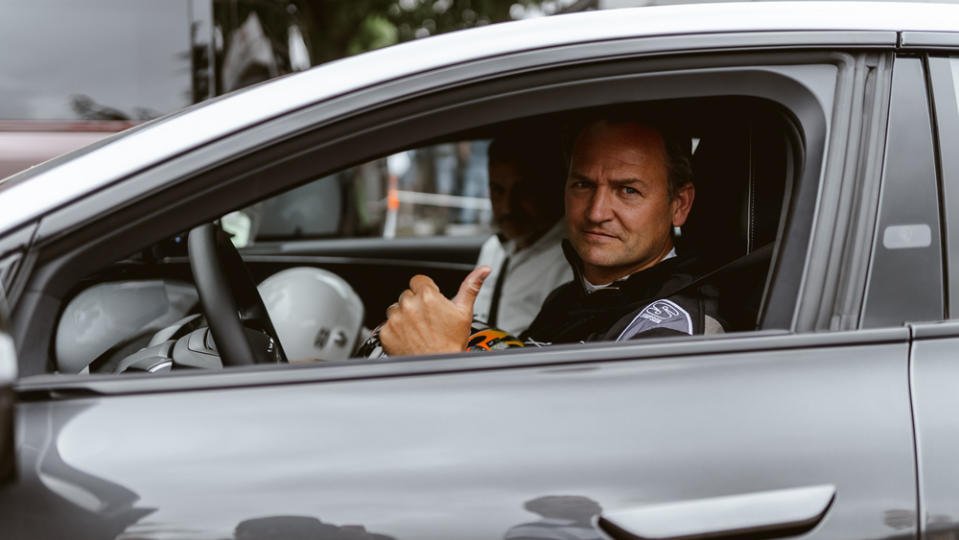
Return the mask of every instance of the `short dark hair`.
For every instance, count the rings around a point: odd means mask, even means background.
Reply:
[[[595,114],[583,117],[572,132],[567,144],[566,163],[570,162],[572,146],[583,130],[592,125],[599,122],[604,122],[610,125],[634,124],[648,127],[659,133],[663,140],[665,153],[667,176],[667,192],[670,199],[675,197],[680,188],[693,182],[692,153],[692,139],[688,134],[670,124],[668,120],[660,119],[653,113],[619,109],[612,109]]]
[[[668,128],[664,129],[653,124],[649,126],[657,130],[663,138],[666,155],[667,178],[668,182],[667,187],[670,199],[675,197],[680,188],[693,182],[692,153],[692,141],[690,137]]]

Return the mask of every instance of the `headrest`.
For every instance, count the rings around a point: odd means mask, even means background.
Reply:
[[[720,264],[736,259],[775,240],[782,204],[786,174],[786,140],[782,131],[750,125],[728,126],[720,132],[705,134],[700,140],[693,157],[693,180],[696,191],[693,207],[687,220],[679,246],[683,252],[691,252]]]

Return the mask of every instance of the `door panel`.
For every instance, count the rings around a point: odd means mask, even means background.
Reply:
[[[434,360],[438,372],[456,366],[483,370],[267,386],[107,396],[23,403],[18,412],[21,482],[0,492],[0,521],[18,524],[13,537],[52,538],[67,530],[73,538],[93,537],[85,531],[124,530],[127,538],[161,538],[183,535],[200,538],[244,537],[256,530],[282,531],[288,538],[305,529],[358,538],[489,538],[544,537],[549,532],[599,538],[587,523],[598,512],[611,513],[652,505],[821,485],[836,486],[835,500],[809,538],[914,538],[915,480],[907,379],[907,342],[902,341],[746,352],[530,367],[488,369],[491,355]],[[53,500],[74,511],[69,520],[43,520]],[[576,350],[584,358],[607,354],[600,347],[564,347],[561,356]],[[326,369],[349,376],[351,368],[330,366],[301,370],[304,375]],[[546,350],[523,355],[547,361],[558,353]],[[234,373],[231,380],[260,374]],[[28,501],[47,501],[42,510]]]
[[[959,324],[956,320],[959,302],[959,190],[959,159],[955,150],[959,137],[959,57],[934,57],[927,58],[926,66],[932,93],[939,150],[937,157],[939,166],[944,245],[949,250],[945,268],[946,278],[947,320],[937,324],[915,325],[914,330],[916,340],[913,346],[912,383],[915,413],[921,517],[921,538],[943,540],[959,538],[959,494],[955,491],[959,480],[959,465],[955,459],[959,448],[959,425],[955,413],[959,400],[955,389],[959,378],[955,354],[959,341]]]
[[[913,346],[913,364],[912,368],[917,447],[919,463],[919,491],[922,511],[921,522],[922,534],[920,538],[942,540],[959,538],[959,493],[956,488],[959,483],[959,464],[955,458],[959,447],[959,425],[955,412],[959,406],[959,396],[956,392],[956,385],[959,379],[955,356],[956,348],[959,344],[959,337],[939,339],[917,339]],[[928,327],[921,327],[916,330],[919,335]],[[955,323],[948,325],[956,330]]]

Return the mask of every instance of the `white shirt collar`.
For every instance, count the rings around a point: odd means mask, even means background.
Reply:
[[[628,279],[631,275],[628,275],[609,283],[596,285],[590,282],[584,277],[583,282],[587,294],[591,294],[597,291],[608,287],[614,283]],[[660,260],[658,264],[666,260],[677,256],[675,249],[674,247],[664,258]]]

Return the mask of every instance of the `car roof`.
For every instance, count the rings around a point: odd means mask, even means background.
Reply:
[[[640,37],[742,32],[824,31],[902,31],[959,32],[959,6],[950,4],[837,2],[753,2],[674,5],[576,13],[486,26],[413,41],[333,62],[297,74],[270,81],[173,114],[115,137],[93,150],[82,149],[54,164],[25,171],[0,183],[0,232],[6,231],[102,187],[195,148],[284,114],[347,93],[405,76],[480,59],[559,46]]]

